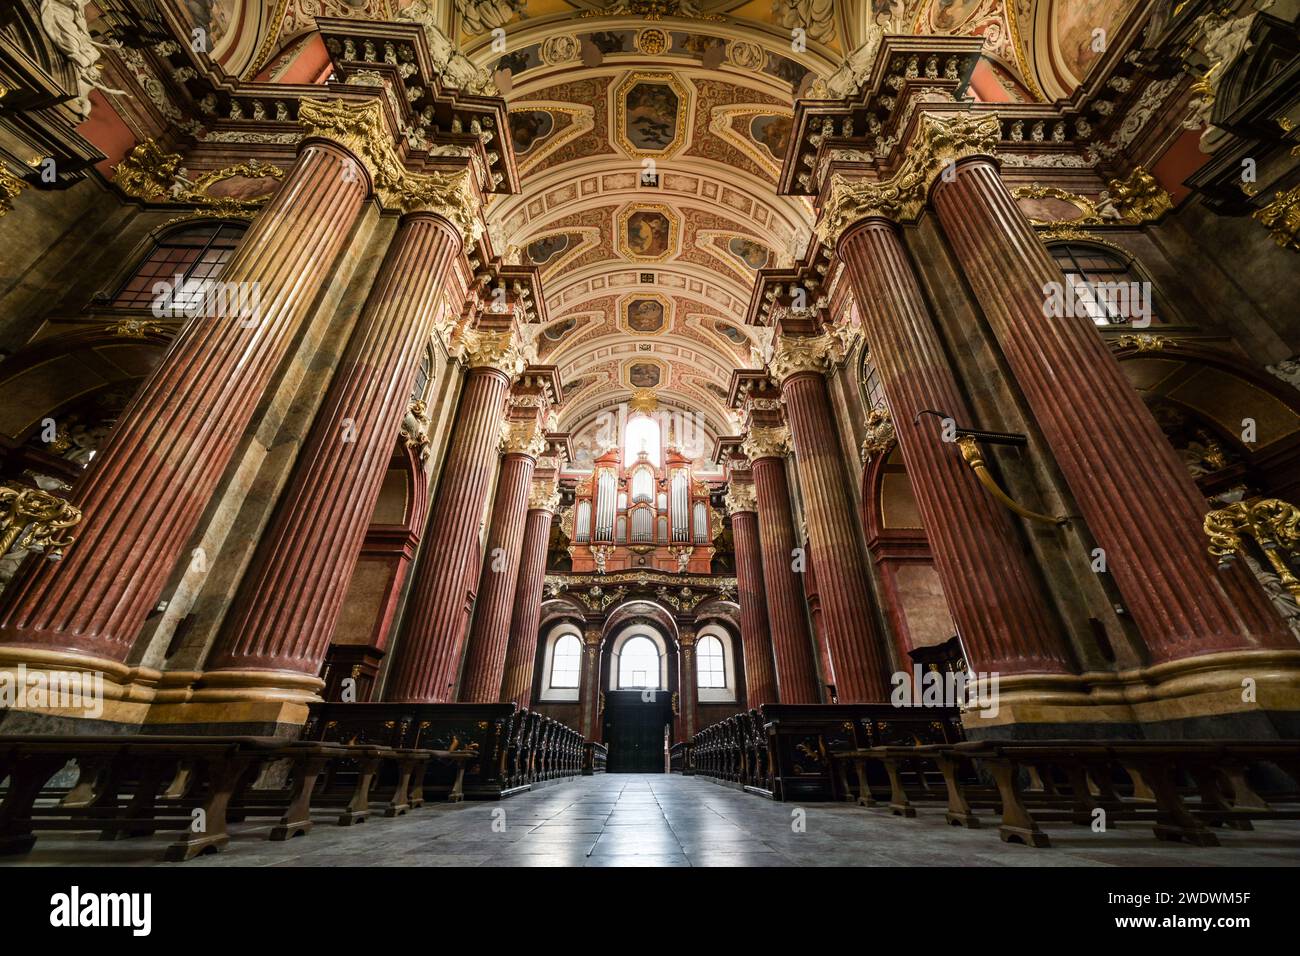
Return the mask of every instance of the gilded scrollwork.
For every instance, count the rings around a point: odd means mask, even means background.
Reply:
[[[13,175],[4,167],[0,165],[0,217],[13,210],[15,201],[26,185],[24,181]]]
[[[861,459],[864,465],[869,463],[876,456],[886,454],[896,444],[897,438],[895,427],[888,408],[875,408],[868,415],[865,422],[865,434],[860,451]]]
[[[1172,203],[1169,195],[1146,170],[1138,165],[1126,179],[1114,179],[1109,182],[1107,191],[1102,196],[1123,219],[1131,223],[1153,222],[1172,209]]]
[[[6,555],[14,548],[28,552],[42,553],[50,560],[60,560],[65,549],[75,541],[69,530],[82,521],[82,512],[66,500],[39,488],[7,484],[0,486],[0,556]]]
[[[1253,213],[1253,217],[1267,228],[1275,243],[1281,248],[1300,252],[1300,185],[1286,192],[1277,192],[1273,200],[1263,207]]]

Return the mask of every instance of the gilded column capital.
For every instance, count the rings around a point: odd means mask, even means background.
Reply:
[[[542,481],[534,480],[530,488],[527,506],[528,510],[539,510],[546,511],[553,515],[558,511],[561,496],[559,490],[552,481]]]
[[[919,216],[935,178],[953,163],[974,155],[994,156],[1000,137],[1000,122],[994,113],[971,113],[941,114],[922,112],[918,119],[917,131],[903,161],[893,176],[880,181],[850,180],[838,174],[832,175],[831,188],[816,229],[820,242],[834,246],[849,227],[860,220],[875,216],[898,222],[912,222]]]
[[[471,368],[493,368],[506,374],[513,382],[528,366],[529,358],[512,329],[496,331],[467,328],[463,330],[459,338],[460,358]]]
[[[730,515],[745,512],[757,512],[757,501],[754,487],[750,484],[743,484],[731,483],[724,498],[724,502]]]
[[[329,100],[304,99],[299,106],[299,122],[309,136],[327,139],[343,147],[364,166],[370,175],[374,191],[384,206],[406,213],[426,211],[442,216],[458,229],[465,245],[473,245],[481,235],[483,227],[477,212],[480,204],[474,193],[469,168],[449,173],[438,171],[411,173],[402,162],[384,121],[382,105],[376,98],[363,104],[349,103],[341,99]]]
[[[866,431],[860,450],[861,459],[864,465],[869,463],[875,456],[887,453],[895,444],[897,440],[896,432],[889,410],[883,407],[873,409],[868,415],[865,422]]]
[[[752,461],[770,457],[785,457],[790,453],[791,444],[788,426],[752,426],[742,445],[743,450],[747,458]]]
[[[840,337],[832,333],[827,332],[816,336],[780,336],[774,343],[768,366],[772,377],[779,383],[783,383],[793,375],[810,372],[825,374],[840,356]]]
[[[501,423],[500,429],[501,437],[501,451],[505,454],[521,454],[531,456],[535,461],[545,449],[546,443],[543,430],[536,420],[517,421],[507,419]]]

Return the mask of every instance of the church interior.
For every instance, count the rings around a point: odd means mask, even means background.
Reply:
[[[0,867],[183,864],[182,870],[270,865],[812,866],[816,865],[1295,866],[1300,850],[1300,0],[11,0],[0,9]]]

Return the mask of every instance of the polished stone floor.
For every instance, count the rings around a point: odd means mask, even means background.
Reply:
[[[941,810],[925,809],[912,821],[849,805],[777,803],[696,777],[653,775],[604,775],[550,786],[497,803],[434,804],[397,819],[374,818],[350,829],[319,822],[310,835],[285,843],[267,843],[263,826],[239,827],[227,852],[190,861],[183,866],[668,866],[971,866],[1295,866],[1300,863],[1300,821],[1262,823],[1252,832],[1218,831],[1222,847],[1198,848],[1157,842],[1147,827],[1132,824],[1103,834],[1066,824],[1045,827],[1055,845],[1043,850],[1001,843],[992,817],[986,829],[966,830],[946,826]],[[0,863],[142,865],[159,862],[168,837],[103,844],[90,836],[48,833],[27,857]]]

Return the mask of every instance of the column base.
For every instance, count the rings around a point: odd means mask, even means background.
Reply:
[[[307,719],[311,703],[319,701],[323,680],[296,672],[268,671],[161,672],[102,659],[40,649],[0,647],[0,705],[0,734],[42,733],[95,735],[124,733],[296,736]]]
[[[1120,673],[1093,672],[1080,675],[1028,675],[1001,677],[995,715],[970,709],[963,714],[963,726],[970,739],[1300,739],[1300,650],[1288,651],[1242,651],[1212,654]]]

